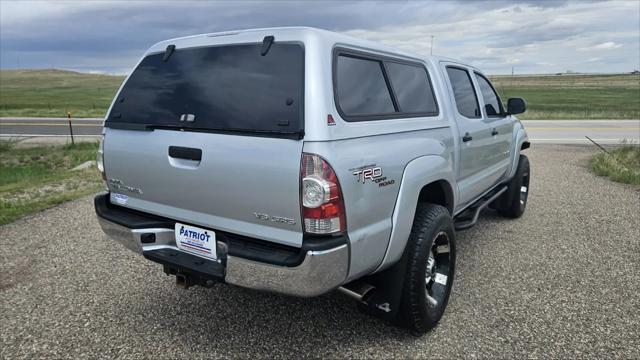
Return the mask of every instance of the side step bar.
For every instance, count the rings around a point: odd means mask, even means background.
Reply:
[[[473,216],[461,218],[456,218],[455,225],[455,230],[457,231],[469,229],[477,223],[480,212],[487,206],[501,195],[508,189],[508,185],[504,185],[496,191],[488,194],[480,199],[466,210],[463,213],[473,212]]]

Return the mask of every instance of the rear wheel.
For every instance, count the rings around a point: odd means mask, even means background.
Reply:
[[[416,213],[411,233],[406,247],[407,265],[404,282],[402,299],[397,321],[403,326],[407,328],[415,335],[421,335],[436,326],[443,314],[447,305],[453,282],[455,266],[455,235],[451,215],[445,207],[431,204],[419,204]]]
[[[524,212],[526,208],[529,193],[530,167],[528,158],[524,155],[520,155],[517,169],[513,179],[511,181],[507,190],[499,200],[498,213],[502,216],[513,218],[519,218]]]

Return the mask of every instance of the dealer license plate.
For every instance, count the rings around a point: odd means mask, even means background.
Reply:
[[[175,235],[177,247],[182,250],[193,254],[212,259],[217,259],[216,248],[216,240],[215,233],[212,231],[184,224],[176,223],[175,226]]]

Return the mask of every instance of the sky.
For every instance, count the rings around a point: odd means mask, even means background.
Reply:
[[[0,68],[59,68],[87,72],[128,73],[147,48],[161,40],[188,35],[240,29],[279,26],[313,26],[379,42],[422,55],[429,55],[433,35],[433,54],[461,59],[491,74],[536,74],[571,71],[580,72],[628,72],[640,68],[640,0],[605,1],[537,0],[512,1],[502,0],[480,1],[447,0],[439,1],[391,1],[379,2],[357,1],[249,1],[221,2],[197,1],[28,1],[0,0]]]

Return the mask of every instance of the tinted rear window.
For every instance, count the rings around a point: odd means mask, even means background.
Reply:
[[[231,130],[292,133],[300,132],[303,127],[304,67],[304,51],[302,45],[275,42],[265,56],[261,56],[262,44],[232,45],[212,47],[176,49],[167,61],[163,61],[164,52],[146,56],[131,75],[118,97],[107,120],[107,125],[118,123],[219,130]]]
[[[500,116],[504,112],[500,101],[498,96],[493,87],[490,83],[485,77],[478,73],[476,73],[476,78],[478,82],[483,98],[485,105],[485,110],[488,116]]]
[[[342,118],[347,121],[362,121],[405,118],[438,115],[438,107],[427,70],[422,64],[402,61],[383,56],[350,51],[345,49],[334,55],[334,69],[333,76],[335,101]]]
[[[454,93],[455,100],[458,111],[461,115],[470,118],[476,118],[480,117],[480,112],[474,88],[468,72],[462,69],[453,67],[447,67],[447,71]]]
[[[359,116],[371,114],[382,114],[393,113],[395,110],[391,97],[384,78],[381,61],[379,61],[343,56],[339,56],[337,64],[337,96],[341,110],[347,115],[354,116]]]
[[[391,62],[387,62],[387,70],[395,95],[397,99],[400,112],[407,113],[422,113],[437,114],[438,110],[435,98],[428,75],[424,67]]]

